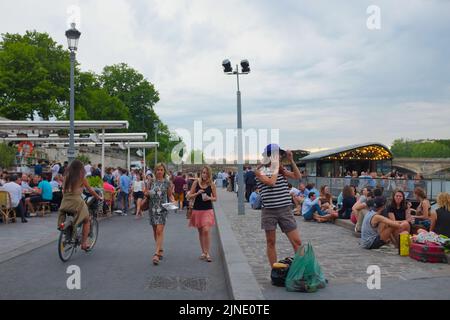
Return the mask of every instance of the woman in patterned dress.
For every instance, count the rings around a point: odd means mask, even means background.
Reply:
[[[149,187],[148,193],[149,203],[149,209],[150,223],[153,228],[154,237],[156,244],[156,250],[152,260],[154,265],[158,265],[163,258],[163,251],[164,229],[166,222],[168,211],[161,205],[169,202],[174,202],[173,189],[170,182],[167,177],[167,170],[165,164],[160,163],[155,166],[155,178]]]

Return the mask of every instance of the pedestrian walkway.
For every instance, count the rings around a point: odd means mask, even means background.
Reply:
[[[184,212],[169,214],[165,236],[164,257],[159,266],[152,265],[152,258],[155,248],[152,231],[147,217],[137,221],[134,216],[115,216],[100,222],[98,242],[92,253],[77,252],[68,263],[62,263],[58,258],[56,241],[1,263],[0,284],[0,299],[159,299],[206,300],[229,299],[223,260],[220,253],[217,230],[213,230],[211,254],[214,260],[211,264],[199,259],[200,250],[197,230],[188,228]],[[68,290],[66,283],[69,276],[66,272],[70,265],[79,266],[81,271],[81,290]],[[53,217],[49,217],[49,227],[54,224]]]
[[[0,224],[0,263],[7,260],[35,249],[54,241],[57,237],[59,233],[56,227],[57,223],[57,213],[53,213],[44,217],[28,218],[28,223],[20,223]]]
[[[382,278],[382,283],[386,284],[385,291],[390,286],[389,293],[383,298],[401,298],[401,290],[409,287],[413,290],[415,284],[425,286],[435,283],[436,290],[422,293],[429,299],[450,298],[450,290],[448,286],[450,282],[450,265],[444,264],[427,264],[415,261],[407,257],[400,257],[395,248],[385,247],[379,250],[365,250],[360,248],[358,244],[359,239],[355,238],[350,230],[334,224],[320,224],[312,222],[305,222],[303,218],[296,217],[303,242],[311,241],[317,257],[329,282],[328,288],[317,293],[309,295],[294,293],[287,293],[284,288],[273,287],[270,282],[270,268],[266,255],[265,235],[260,223],[261,211],[252,210],[246,203],[246,215],[240,217],[237,213],[237,198],[235,193],[230,193],[219,189],[219,203],[230,224],[236,238],[265,297],[269,299],[336,299],[381,298],[385,292],[370,292],[367,288],[367,268],[372,265],[376,265],[380,267]],[[278,259],[293,256],[292,246],[284,235],[278,229],[277,234],[277,247]],[[408,298],[408,291],[404,291],[402,295]],[[351,289],[354,294],[347,292]]]

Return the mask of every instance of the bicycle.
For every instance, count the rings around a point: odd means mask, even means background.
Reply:
[[[66,220],[59,226],[60,233],[58,243],[58,253],[59,257],[63,262],[67,262],[82,244],[82,231],[83,225],[82,223],[74,227],[74,220],[73,213],[69,212],[65,212],[66,216]],[[97,210],[99,206],[99,202],[94,197],[85,195],[85,201],[88,207],[90,223],[90,228],[88,236],[88,240],[90,244],[90,253],[93,249],[98,239],[98,231]]]

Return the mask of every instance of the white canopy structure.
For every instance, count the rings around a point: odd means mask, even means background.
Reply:
[[[143,149],[143,169],[144,175],[146,172],[146,160],[145,162],[146,156],[146,149],[149,149],[159,147],[159,143],[157,142],[130,142],[124,145],[128,148],[128,169],[130,170],[131,168],[130,163],[131,165],[130,156],[130,150],[134,148],[141,149]]]
[[[159,147],[159,143],[155,142],[105,142],[104,144],[100,143],[90,142],[79,142],[75,143],[75,147],[87,147],[91,148],[102,147],[102,146],[112,148],[118,148],[122,150],[128,149],[128,155],[127,159],[128,169],[131,170],[131,162],[130,157],[131,149],[135,149],[135,148],[144,150],[143,154],[144,166],[143,168],[145,173],[146,169],[145,159],[146,157],[146,149],[150,149],[152,148]],[[67,143],[46,143],[42,145],[46,148],[66,148],[70,145]],[[102,170],[104,170],[104,164],[102,161]]]
[[[66,129],[70,129],[70,121],[22,121],[0,120],[0,131],[4,130],[12,132],[16,131],[21,133],[15,137],[21,136],[20,137],[25,140],[28,138],[28,133],[23,134],[19,131],[52,131]],[[75,130],[101,130],[102,134],[100,135],[102,143],[102,177],[104,174],[104,151],[106,135],[104,130],[111,129],[128,129],[129,124],[128,121],[75,121],[74,124]],[[138,140],[146,140],[146,134],[144,138],[138,138]],[[45,136],[45,134],[40,134],[39,137]],[[129,141],[132,139],[125,139],[125,141]]]
[[[0,130],[13,130],[17,131],[24,130],[53,130],[70,129],[70,121],[20,121],[4,120],[0,120]],[[128,129],[129,124],[128,121],[74,121],[75,130],[99,129],[101,130],[114,129]]]

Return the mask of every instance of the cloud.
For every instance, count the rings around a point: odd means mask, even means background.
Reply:
[[[80,5],[82,17],[82,36],[77,57],[83,69],[100,72],[105,65],[125,62],[142,72],[159,89],[161,100],[155,109],[172,130],[180,127],[191,128],[195,120],[201,120],[209,127],[223,129],[236,127],[236,78],[222,74],[221,61],[229,57],[234,64],[245,58],[250,61],[252,73],[241,77],[243,120],[245,128],[280,128],[282,143],[291,148],[333,147],[369,141],[378,141],[389,144],[396,138],[449,138],[450,110],[449,56],[450,50],[448,14],[450,2],[437,0],[423,1],[418,0],[376,1],[381,10],[381,30],[371,31],[366,28],[367,8],[373,1],[355,0],[342,2],[285,0],[277,2],[266,0],[237,1],[175,0],[145,0],[35,1],[0,2],[0,29],[4,32],[23,32],[29,28],[47,32],[64,46],[68,5]]]

